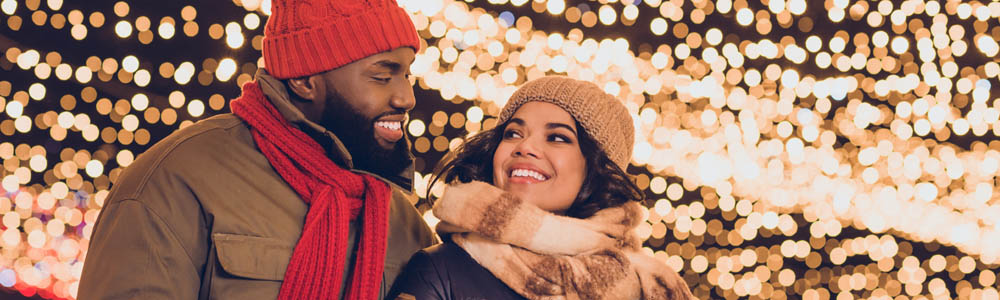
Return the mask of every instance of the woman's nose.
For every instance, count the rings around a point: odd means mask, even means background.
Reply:
[[[528,156],[536,158],[540,157],[537,148],[529,138],[525,138],[520,141],[515,148],[513,154],[516,156]]]

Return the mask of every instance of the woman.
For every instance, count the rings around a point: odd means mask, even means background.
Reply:
[[[693,299],[682,278],[663,263],[639,252],[641,242],[632,230],[641,222],[641,191],[624,172],[630,159],[634,135],[632,120],[623,104],[593,84],[564,77],[550,76],[528,82],[514,93],[498,118],[499,126],[470,137],[436,176],[451,184],[433,206],[433,212],[441,221],[436,229],[446,242],[423,250],[414,255],[390,294],[403,299]]]

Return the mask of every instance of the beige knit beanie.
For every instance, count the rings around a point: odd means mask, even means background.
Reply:
[[[528,82],[521,86],[511,97],[501,112],[498,118],[498,124],[505,124],[523,104],[533,101],[540,101],[555,104],[567,111],[600,146],[607,154],[611,160],[619,166],[624,171],[627,167],[631,158],[634,140],[634,130],[632,118],[623,103],[613,96],[606,93],[596,85],[590,82],[582,81],[560,76],[546,76]]]

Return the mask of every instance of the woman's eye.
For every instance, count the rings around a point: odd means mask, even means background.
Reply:
[[[504,138],[521,138],[521,134],[515,131],[511,130],[504,133]]]
[[[551,135],[550,138],[551,141],[566,143],[569,143],[570,141],[567,137],[560,135]]]

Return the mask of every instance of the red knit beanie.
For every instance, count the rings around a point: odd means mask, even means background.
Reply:
[[[406,46],[419,50],[420,42],[414,26],[407,12],[398,5],[395,0],[274,0],[271,15],[265,27],[265,36],[263,40],[263,55],[266,68],[272,76],[281,79],[304,77],[335,69],[352,62],[375,54]]]

